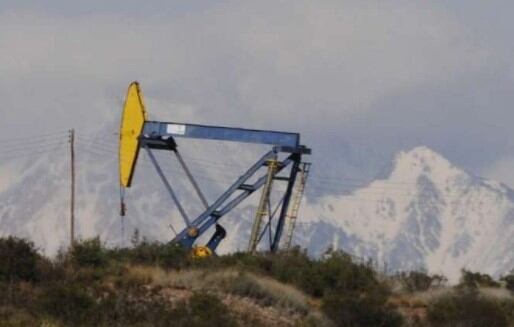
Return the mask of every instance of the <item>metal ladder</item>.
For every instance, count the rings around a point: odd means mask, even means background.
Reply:
[[[289,249],[291,248],[294,231],[296,226],[296,222],[301,204],[305,188],[311,165],[311,163],[303,162],[300,171],[300,177],[297,184],[293,200],[293,203],[287,216],[286,216],[288,223],[288,228],[284,246],[285,249]]]

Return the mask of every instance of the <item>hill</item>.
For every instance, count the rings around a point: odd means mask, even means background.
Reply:
[[[38,254],[31,243],[17,238],[0,238],[0,326],[294,326],[473,326],[514,326],[514,300],[508,289],[514,290],[514,276],[507,277],[502,285],[488,276],[466,272],[460,285],[455,288],[444,287],[444,278],[420,273],[387,276],[377,273],[370,264],[355,263],[350,256],[341,252],[329,252],[315,261],[298,249],[273,255],[267,254],[251,255],[240,253],[200,260],[192,258],[179,247],[169,244],[150,243],[135,239],[131,248],[110,249],[103,247],[98,238],[77,243],[69,252],[59,254],[56,259],[50,260]]]

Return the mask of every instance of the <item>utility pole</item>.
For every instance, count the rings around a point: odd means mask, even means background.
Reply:
[[[75,202],[75,155],[74,150],[75,132],[72,128],[69,132],[70,154],[71,166],[70,164],[71,170],[71,191],[70,196],[71,194],[70,201],[70,249],[75,242],[75,218],[74,214]]]

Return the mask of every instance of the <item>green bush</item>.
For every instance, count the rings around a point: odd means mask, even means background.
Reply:
[[[102,245],[99,237],[90,239],[84,240],[80,242],[76,242],[73,246],[70,253],[72,263],[77,267],[89,267],[98,268],[105,267],[108,261],[107,258],[106,251]]]
[[[464,288],[492,287],[500,287],[500,284],[496,281],[490,276],[486,274],[476,273],[465,270],[462,270],[462,273],[459,285],[459,287]]]
[[[178,244],[168,243],[164,244],[157,242],[149,242],[143,239],[141,242],[134,242],[135,247],[131,248],[113,249],[107,250],[107,254],[110,259],[131,263],[145,265],[158,265],[167,269],[181,269],[190,265],[190,259],[188,251],[179,245]]]
[[[87,325],[87,322],[90,321],[92,316],[96,315],[96,303],[93,297],[83,288],[71,283],[64,284],[54,284],[46,288],[40,297],[39,306],[42,312],[50,316],[58,319],[67,324],[78,326],[81,325]]]
[[[322,311],[338,326],[386,326],[394,327],[403,325],[403,317],[398,313],[385,305],[391,291],[384,284],[379,282],[374,271],[371,266],[354,263],[349,255],[339,252],[333,252],[318,264],[318,275],[324,287],[324,295],[322,301]]]
[[[243,270],[248,270],[266,275],[286,283],[293,284],[308,294],[315,297],[322,297],[327,290],[332,290],[335,288],[347,290],[358,290],[373,287],[379,283],[375,277],[375,273],[372,267],[365,265],[354,263],[349,255],[343,252],[339,251],[332,252],[321,259],[317,260],[309,258],[305,252],[298,249],[294,249],[290,251],[285,251],[274,254],[262,254],[252,255],[244,253],[239,253],[218,258],[218,265],[231,267],[236,266]]]
[[[201,327],[225,327],[238,326],[232,317],[226,305],[225,305],[214,295],[206,293],[197,293],[199,292],[193,294],[189,301],[189,313],[188,317],[189,321],[184,326]]]
[[[507,318],[501,306],[495,301],[479,295],[479,293],[471,290],[460,290],[439,298],[428,304],[427,318],[433,327],[449,327],[453,326],[472,327],[507,327]]]
[[[365,294],[361,294],[353,292],[346,293],[332,292],[323,297],[322,308],[323,312],[334,322],[336,326],[347,327],[359,326],[366,327],[391,327],[402,326],[403,322],[402,316],[398,313],[386,307],[380,294],[373,294],[373,292]]]
[[[37,265],[39,260],[41,259],[35,248],[33,243],[25,240],[14,237],[0,238],[0,281],[34,281],[38,279],[38,272]]]

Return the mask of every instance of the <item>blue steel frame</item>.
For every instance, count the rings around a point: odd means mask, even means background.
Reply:
[[[206,139],[239,142],[249,143],[266,144],[295,148],[299,148],[300,135],[296,133],[280,132],[274,131],[256,130],[237,128],[178,123],[149,121],[145,123],[143,130],[143,135],[148,136],[168,136],[190,138]]]
[[[289,153],[279,163],[276,175],[291,165],[289,177],[281,177],[276,179],[286,180],[288,184],[281,204],[281,208],[274,234],[271,238],[270,251],[277,251],[284,226],[287,212],[296,178],[303,154],[310,154],[311,150],[300,144],[300,135],[296,133],[246,129],[203,125],[149,121],[145,123],[140,144],[146,149],[153,164],[184,219],[187,226],[171,241],[178,243],[187,248],[192,248],[196,240],[225,215],[265,184],[267,175],[261,176],[252,184],[246,184],[269,160],[275,157],[278,152]],[[265,154],[229,187],[222,195],[194,220],[190,221],[187,215],[178,201],[170,184],[167,180],[152,153],[151,149],[176,151],[175,137],[204,139],[273,145],[273,149]],[[211,240],[208,245],[213,252],[224,236]],[[268,227],[271,234],[272,227],[270,222]],[[190,232],[192,228],[196,230],[195,234]],[[232,196],[239,192],[237,196]]]

